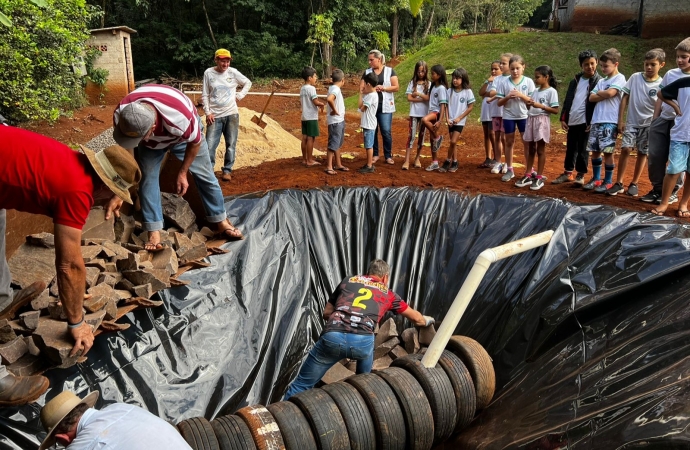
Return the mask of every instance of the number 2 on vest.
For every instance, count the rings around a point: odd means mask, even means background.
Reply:
[[[366,309],[367,308],[365,304],[363,304],[363,302],[372,298],[372,293],[369,289],[363,288],[361,288],[358,292],[364,295],[361,295],[355,298],[353,303],[352,305],[353,307],[357,307],[362,309]]]

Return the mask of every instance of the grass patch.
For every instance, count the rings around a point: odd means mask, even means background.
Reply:
[[[675,47],[684,37],[668,37],[645,40],[633,37],[580,33],[512,32],[514,33],[470,35],[434,43],[405,58],[395,69],[400,82],[400,90],[396,95],[396,114],[406,117],[409,113],[409,105],[404,92],[411,78],[415,63],[420,60],[425,60],[429,65],[442,64],[447,70],[463,67],[468,71],[473,90],[476,97],[480,87],[489,74],[489,69],[491,62],[498,59],[501,53],[509,52],[523,56],[527,64],[525,75],[533,79],[533,69],[540,65],[547,64],[551,66],[557,79],[560,83],[558,89],[561,106],[564,100],[569,82],[580,69],[578,63],[577,56],[580,51],[590,48],[600,54],[608,48],[615,47],[622,53],[622,59],[619,69],[627,78],[633,73],[643,70],[644,55],[648,50],[658,47],[663,48],[667,55],[666,67],[662,69],[662,75],[668,70],[675,67]],[[346,98],[346,108],[357,109],[357,96]],[[470,116],[472,121],[477,121],[481,111],[477,106]]]

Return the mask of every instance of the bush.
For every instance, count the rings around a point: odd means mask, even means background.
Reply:
[[[0,104],[0,112],[13,122],[39,119],[56,120],[62,110],[81,104],[83,97],[82,83],[78,75],[74,73],[73,65],[82,54],[85,42],[89,35],[86,25],[92,13],[83,0],[47,0],[48,7],[41,8],[26,0],[5,0],[0,2],[3,12],[12,19],[12,27],[0,27]]]

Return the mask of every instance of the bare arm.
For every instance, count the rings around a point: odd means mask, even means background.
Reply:
[[[391,83],[391,86],[386,89],[383,90],[386,92],[398,92],[399,90],[399,81],[397,75],[396,76],[392,76],[390,79]]]
[[[176,184],[177,194],[183,196],[186,192],[189,186],[187,178],[187,173],[192,163],[198,154],[201,144],[201,142],[197,143],[188,143],[186,147],[185,154],[181,167],[178,173]]]
[[[490,84],[485,82],[480,89],[478,94],[482,97],[489,96],[490,92],[491,91],[487,92],[487,89],[489,85]]]
[[[589,95],[589,101],[594,103],[598,102],[614,97],[619,94],[619,90],[616,88],[610,88],[603,91],[598,91]]]
[[[501,98],[498,98],[498,106],[505,106],[510,99],[511,98],[505,97]]]
[[[83,304],[85,289],[85,282],[86,272],[81,251],[81,230],[63,225],[56,224],[54,228],[57,278],[60,299],[70,324],[76,324],[83,320]],[[82,355],[86,354],[92,346],[94,338],[91,326],[84,322],[81,326],[69,330],[76,343],[69,355],[74,356],[78,351],[83,349]]]
[[[663,102],[663,96],[661,92],[661,90],[659,90],[657,94],[657,100],[655,104],[653,116],[653,120],[659,117],[660,116]]]
[[[328,320],[335,309],[333,304],[329,302],[327,302],[325,307],[324,308],[322,316],[324,320]]]
[[[326,99],[326,101],[330,107],[331,109],[331,115],[338,115],[340,111],[337,111],[337,108],[335,102],[335,95],[333,94],[329,94]]]
[[[624,118],[625,112],[627,108],[629,100],[629,94],[624,92],[619,107],[618,124],[617,124],[619,132],[625,132],[625,123]]]
[[[414,309],[409,306],[401,315],[411,321],[414,325],[422,327],[426,325],[427,321],[421,313]]]
[[[467,109],[459,116],[458,117],[451,120],[452,124],[457,124],[470,114],[474,107],[474,103],[470,103],[467,107]]]

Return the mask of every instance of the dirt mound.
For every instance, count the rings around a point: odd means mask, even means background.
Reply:
[[[280,124],[265,114],[262,120],[268,124],[263,130],[251,120],[253,116],[260,116],[257,112],[247,108],[239,107],[240,122],[236,150],[236,158],[233,169],[257,166],[263,162],[286,158],[301,157],[301,141],[291,133],[282,128]],[[216,152],[216,163],[214,170],[219,172],[222,168],[225,151],[225,142],[222,136]],[[324,153],[315,149],[314,155],[323,155]],[[205,122],[205,117],[201,119]]]

